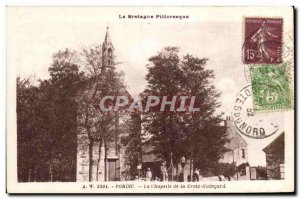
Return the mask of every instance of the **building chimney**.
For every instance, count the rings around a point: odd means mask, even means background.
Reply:
[[[224,125],[227,129],[228,128],[231,118],[230,116],[226,116],[226,119],[224,121]]]

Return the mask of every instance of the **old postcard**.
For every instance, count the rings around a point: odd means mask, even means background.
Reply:
[[[263,193],[294,192],[295,177],[294,86],[294,7],[13,7],[7,6],[7,17],[7,189],[8,193],[209,193]]]

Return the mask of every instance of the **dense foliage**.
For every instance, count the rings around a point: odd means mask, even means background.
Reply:
[[[180,58],[178,48],[174,47],[168,47],[149,59],[148,72],[146,79],[148,83],[147,87],[144,92],[145,95],[172,96],[179,96],[183,94],[189,96],[196,96],[197,100],[197,105],[201,111],[194,112],[188,111],[183,113],[170,111],[160,112],[149,112],[145,114],[145,118],[144,127],[146,132],[150,134],[155,147],[153,152],[159,157],[170,163],[170,152],[173,152],[173,160],[175,164],[179,163],[181,157],[192,160],[196,168],[204,169],[216,165],[226,150],[224,145],[227,140],[225,130],[221,123],[221,115],[216,113],[216,109],[221,105],[218,101],[220,94],[216,89],[214,85],[214,71],[207,68],[208,59],[205,58],[201,59],[188,54]]]

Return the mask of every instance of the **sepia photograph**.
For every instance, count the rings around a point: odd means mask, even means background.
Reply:
[[[294,7],[54,7],[21,7],[7,6],[7,128],[7,183],[8,193],[209,193],[294,192],[294,127]]]

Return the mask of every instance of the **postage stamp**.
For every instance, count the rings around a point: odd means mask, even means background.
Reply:
[[[254,111],[258,112],[261,111],[270,111],[287,109],[292,108],[292,102],[290,84],[289,78],[286,71],[287,71],[288,66],[287,62],[279,65],[263,65],[258,67],[254,66],[250,68],[252,88],[253,90],[253,103]]]
[[[263,139],[271,136],[280,130],[281,124],[279,115],[274,116],[269,114],[256,114],[253,108],[253,94],[251,85],[248,85],[241,90],[238,94],[236,98],[234,103],[232,115],[234,123],[238,132],[248,137],[255,139]]]
[[[245,39],[243,49],[243,60],[245,64],[260,64],[264,63],[275,64],[282,63],[282,43],[283,23],[283,19],[279,18],[255,18],[249,17],[251,18],[245,17],[245,33],[244,37]]]

